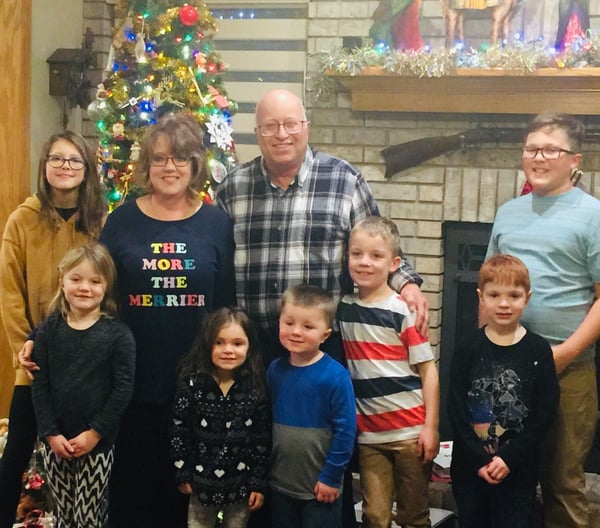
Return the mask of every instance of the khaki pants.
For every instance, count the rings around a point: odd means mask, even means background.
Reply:
[[[390,528],[392,517],[399,526],[430,527],[428,500],[428,485],[431,475],[431,463],[423,464],[416,451],[417,439],[381,444],[359,444],[359,455],[360,478],[363,495],[363,528]],[[396,515],[392,515],[392,502],[396,500]]]
[[[598,412],[595,366],[593,361],[569,366],[559,378],[561,392],[558,412],[555,421],[542,446],[540,457],[540,479],[543,495],[545,528],[587,528],[589,524],[589,511],[587,499],[585,495],[585,481],[584,464],[593,442]]]

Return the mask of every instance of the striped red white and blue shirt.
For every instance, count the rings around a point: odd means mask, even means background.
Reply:
[[[416,368],[417,364],[435,359],[427,338],[421,335],[415,327],[415,317],[396,293],[387,298],[372,304],[366,304],[360,301],[357,295],[345,295],[338,306],[338,319],[348,366],[352,379],[356,398],[357,414],[358,442],[363,444],[386,443],[417,438],[425,421],[426,411],[423,398],[421,379]]]

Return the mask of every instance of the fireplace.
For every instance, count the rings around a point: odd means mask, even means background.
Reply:
[[[441,397],[440,408],[440,439],[448,439],[452,436],[446,412],[446,406],[450,364],[456,343],[461,337],[477,329],[478,307],[478,298],[476,293],[477,275],[485,257],[492,226],[492,223],[474,222],[445,221],[442,226],[444,246],[444,267],[443,310],[439,365]]]

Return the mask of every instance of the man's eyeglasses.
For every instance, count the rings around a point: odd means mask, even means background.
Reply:
[[[68,167],[73,170],[80,170],[85,167],[85,163],[82,159],[78,158],[66,158],[62,156],[58,155],[47,155],[47,161],[50,166],[54,168],[61,168],[67,163]]]
[[[260,132],[261,136],[266,137],[274,136],[278,133],[281,126],[283,126],[284,130],[289,134],[296,134],[300,132],[308,121],[302,120],[289,119],[283,122],[268,122],[257,126],[256,129]]]
[[[522,157],[526,159],[532,159],[536,157],[539,152],[542,156],[545,160],[555,160],[559,158],[562,153],[571,154],[576,154],[573,151],[561,148],[555,147],[524,147],[522,151]]]
[[[172,156],[156,155],[151,158],[151,165],[158,167],[165,167],[170,159],[173,163],[173,165],[177,167],[183,167],[189,164],[191,158],[178,156]]]

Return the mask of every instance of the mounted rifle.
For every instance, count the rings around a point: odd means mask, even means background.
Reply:
[[[522,144],[524,137],[524,132],[523,128],[510,127],[504,128],[478,126],[450,136],[430,137],[423,138],[388,147],[381,151],[386,167],[385,177],[388,178],[401,171],[418,165],[442,154],[460,150],[464,153],[471,150],[476,150],[486,143],[515,143]],[[585,134],[584,141],[600,142],[600,131],[592,131]]]

